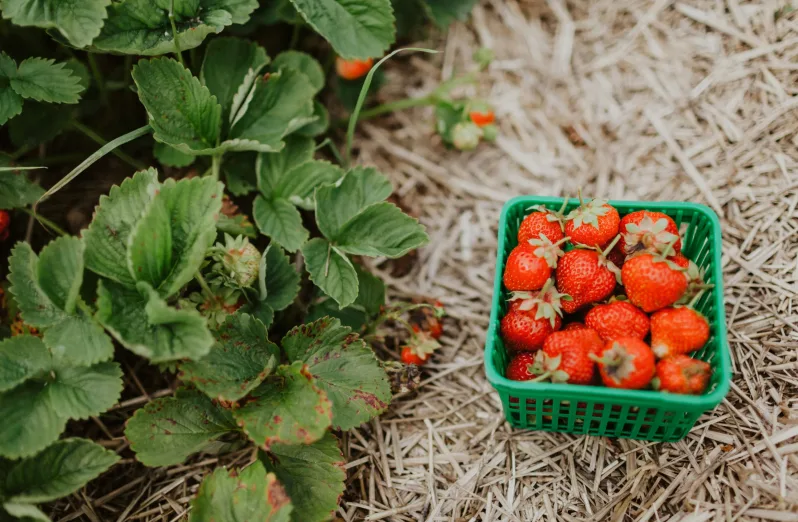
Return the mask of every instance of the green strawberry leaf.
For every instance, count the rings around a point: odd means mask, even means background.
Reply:
[[[347,59],[358,58],[381,57],[395,40],[395,20],[390,0],[291,0],[306,22],[331,43],[337,54]]]
[[[390,196],[393,188],[389,180],[373,168],[356,167],[348,172],[340,183],[320,187],[316,192],[316,220],[320,230],[327,238],[335,238],[349,221],[360,213],[368,206],[383,201]]]
[[[107,410],[118,401],[123,387],[122,373],[118,363],[114,362],[106,362],[89,367],[77,367],[65,368],[54,371],[55,377],[47,389],[51,407],[61,415],[73,419],[85,419],[99,414]]]
[[[302,127],[295,132],[295,135],[303,137],[316,137],[322,135],[329,129],[330,119],[329,112],[323,104],[317,100],[314,100],[314,110],[313,114],[316,119],[315,121]]]
[[[269,341],[266,329],[262,323],[248,314],[237,313],[227,317],[225,323],[215,332],[216,342],[207,355],[201,359],[184,363],[180,366],[181,373],[180,378],[185,382],[190,382],[209,396],[227,401],[236,401],[246,396],[262,382],[272,371],[279,361],[279,348],[273,343]]]
[[[33,204],[44,194],[44,190],[37,184],[30,181],[25,171],[19,170],[2,170],[3,167],[10,168],[10,161],[5,157],[0,154],[0,209],[8,209],[24,207]],[[2,114],[2,88],[0,88],[0,114]],[[2,119],[0,116],[0,125],[2,125]]]
[[[184,153],[201,154],[212,153],[220,137],[222,108],[210,91],[181,64],[170,58],[158,58],[149,60],[141,60],[133,67],[132,75],[138,89],[139,99],[147,110],[154,135],[155,140],[172,146]]]
[[[409,251],[427,243],[429,238],[424,229],[416,220],[406,215],[396,206],[383,200],[389,196],[392,189],[390,182],[375,170],[370,168],[356,168],[347,173],[341,182],[316,189],[316,220],[320,230],[328,240],[332,242],[339,251],[356,255],[400,257]]]
[[[170,167],[181,168],[191,165],[197,158],[193,155],[185,153],[169,145],[155,141],[153,150],[153,154],[160,164]]]
[[[0,487],[12,503],[35,503],[48,502],[69,495],[113,466],[120,459],[115,453],[89,440],[77,438],[59,440],[34,457],[15,462],[9,471],[5,481]]]
[[[90,44],[94,38],[98,36],[107,16],[106,9],[112,0],[82,0],[77,2],[60,0],[3,0],[3,17],[12,21],[17,26],[33,26],[43,28],[55,28],[73,45],[77,47],[84,47]]]
[[[258,156],[256,166],[258,188],[265,198],[272,199],[277,195],[276,188],[288,177],[288,173],[300,165],[312,160],[316,146],[312,139],[295,136],[288,136],[285,141],[285,147],[278,153],[263,153]]]
[[[24,98],[51,103],[77,103],[84,88],[80,83],[81,79],[64,63],[57,63],[53,60],[41,58],[29,58],[20,63],[16,73],[10,80],[11,89]]]
[[[124,434],[130,442],[138,460],[148,466],[167,466],[181,463],[192,454],[202,451],[222,436],[238,431],[235,422],[229,411],[216,404],[208,397],[199,391],[187,390],[178,390],[174,397],[167,397],[154,400],[138,410],[127,423]]]
[[[280,151],[284,145],[282,138],[314,120],[313,111],[313,100],[315,89],[306,75],[288,68],[280,72],[271,74],[267,78],[261,75],[256,78],[250,97],[237,113],[228,137],[232,141],[241,140],[254,146],[245,148],[234,147],[238,150],[255,150],[263,152]]]
[[[230,217],[224,214],[220,214],[216,226],[218,232],[225,233],[235,237],[242,235],[251,238],[256,238],[258,235],[257,231],[247,215],[241,214],[237,214],[232,217]]]
[[[137,354],[148,358],[153,362],[167,362],[187,358],[195,359],[207,354],[214,341],[207,327],[205,318],[194,310],[172,308],[160,297],[156,291],[144,283],[139,283],[139,290],[127,287],[105,280],[98,285],[97,318],[114,337],[125,347]]]
[[[9,390],[42,372],[50,370],[52,366],[52,358],[44,343],[39,338],[28,335],[7,338],[0,342],[0,393]]]
[[[309,233],[302,223],[302,216],[294,205],[286,199],[278,198],[270,200],[258,195],[253,204],[253,217],[260,231],[284,248],[290,252],[296,252],[308,240]]]
[[[32,148],[40,144],[48,142],[65,131],[76,117],[77,109],[75,105],[54,104],[32,101],[26,101],[23,113],[10,121],[8,128],[11,139],[15,146],[20,148],[25,147]]]
[[[341,324],[358,331],[367,323],[368,318],[364,312],[353,305],[345,307],[342,310],[335,301],[327,296],[325,296],[312,304],[304,321],[315,321],[327,317],[332,317],[341,321]]]
[[[77,365],[88,365],[109,359],[113,356],[113,344],[107,334],[84,312],[76,308],[83,277],[83,242],[77,238],[66,236],[55,239],[42,250],[41,256],[37,257],[28,244],[20,242],[14,247],[9,263],[10,269],[9,280],[11,284],[9,289],[21,311],[22,317],[27,324],[44,329],[44,340],[57,362]]]
[[[11,84],[11,80],[16,76],[17,72],[16,62],[6,54],[0,51],[0,126],[4,125],[9,119],[13,118],[22,112],[23,102],[23,98],[12,89]]]
[[[264,301],[255,301],[246,304],[239,309],[240,312],[252,315],[256,319],[260,321],[267,329],[272,325],[275,313],[273,309]]]
[[[12,459],[34,455],[55,441],[66,426],[67,417],[63,416],[53,407],[48,389],[48,382],[30,380],[7,392],[0,394],[0,417],[3,421],[0,425],[0,456],[4,456]]]
[[[315,379],[307,372],[307,367],[300,363],[289,366],[281,366],[252,393],[253,399],[232,413],[244,431],[258,446],[268,449],[275,444],[309,444],[321,438],[331,423],[331,404],[323,391],[316,386]]]
[[[279,444],[272,447],[269,454],[261,452],[259,457],[267,471],[274,473],[287,492],[290,498],[295,499],[293,512],[291,518],[292,522],[321,522],[329,520],[333,515],[338,505],[338,501],[345,488],[346,473],[344,466],[346,462],[338,445],[338,441],[333,434],[327,433],[321,440],[309,445],[287,445]]]
[[[392,397],[390,386],[385,372],[379,364],[372,350],[349,328],[341,326],[339,319],[324,318],[317,321],[293,328],[281,341],[289,360],[305,363],[321,389],[325,391],[332,404],[333,410],[332,425],[334,429],[348,430],[363,424],[386,410]]]
[[[274,310],[280,311],[288,307],[294,300],[299,292],[301,278],[285,253],[276,245],[269,245],[264,252],[261,259],[259,274],[259,286],[262,300]]]
[[[321,65],[316,59],[309,55],[299,51],[289,50],[283,52],[276,57],[271,65],[270,69],[276,73],[284,69],[290,69],[304,74],[314,89],[314,95],[321,91],[325,84],[325,75]]]
[[[358,296],[353,306],[364,311],[367,315],[374,316],[378,315],[381,309],[385,305],[386,297],[385,299],[386,288],[385,284],[381,279],[366,271],[359,265],[354,265],[358,276],[359,287]]]
[[[390,203],[385,202],[372,205],[350,220],[333,239],[337,247],[342,251],[353,255],[382,256],[393,258],[401,257],[411,250],[415,249],[428,243],[430,239],[423,226],[417,220],[406,215],[397,207]]]
[[[114,350],[113,342],[100,325],[91,317],[81,311],[76,315],[68,316],[44,331],[43,339],[45,344],[51,351],[55,359],[59,364],[78,365],[92,365],[112,358]]]
[[[121,185],[112,187],[108,196],[101,196],[94,218],[88,228],[83,233],[86,248],[85,259],[87,268],[104,277],[128,286],[134,286],[136,281],[130,273],[127,264],[127,247],[130,234],[156,192],[160,189],[157,170],[151,168],[137,173],[131,178],[126,179]]]
[[[237,522],[242,521],[289,522],[292,505],[283,487],[274,474],[267,474],[262,463],[258,461],[239,472],[220,467],[204,479],[192,504],[189,522]]]
[[[22,503],[6,502],[2,504],[2,508],[10,515],[17,518],[11,520],[18,520],[22,522],[51,522],[51,519],[44,513],[34,505]],[[0,515],[3,515],[4,511],[0,511]],[[3,522],[7,520],[6,518],[2,518]]]
[[[477,0],[423,0],[423,3],[429,15],[438,27],[444,29],[457,20],[465,21],[477,2]]]
[[[150,202],[143,215],[131,232],[128,243],[127,263],[131,274],[136,281],[148,283],[167,299],[192,279],[203,261],[207,250],[212,245],[216,235],[215,223],[221,210],[223,185],[209,177],[185,179],[178,182],[170,179],[163,183],[158,193]]]
[[[39,259],[28,243],[20,242],[13,248],[9,262],[9,272],[8,279],[11,284],[9,289],[19,308],[23,319],[27,324],[39,328],[51,327],[61,321],[67,314],[55,305],[41,284],[38,278]],[[53,291],[52,287],[48,290]]]
[[[358,293],[358,281],[357,274],[352,263],[346,255],[334,247],[326,240],[322,238],[314,238],[303,245],[302,251],[310,278],[314,283],[337,302],[341,308],[350,305],[356,300]]]
[[[93,40],[94,49],[108,52],[152,56],[169,53],[176,49],[176,43],[169,16],[170,8],[174,4],[174,15],[178,41],[180,49],[187,50],[199,46],[208,35],[221,32],[227,25],[245,23],[258,5],[257,0],[172,0],[152,0],[123,0],[113,3],[109,9],[108,19],[98,37]]]
[[[43,292],[47,295],[54,305],[68,314],[74,313],[83,279],[84,266],[83,255],[83,244],[80,239],[69,236],[63,236],[51,241],[41,252],[38,262],[36,278]]]
[[[200,76],[200,80],[216,98],[222,108],[223,133],[226,133],[235,114],[232,113],[233,103],[238,91],[249,92],[255,79],[262,69],[268,64],[269,60],[265,50],[254,42],[237,38],[218,38],[211,41],[206,50]]]
[[[258,160],[258,154],[253,152],[243,152],[226,156],[220,170],[224,174],[226,181],[226,187],[227,192],[235,196],[245,196],[257,188],[256,163]]]
[[[344,176],[344,170],[326,161],[318,160],[311,160],[297,166],[286,172],[273,186],[274,197],[287,199],[300,208],[311,210],[315,209],[314,193],[316,188],[326,184],[335,182]]]

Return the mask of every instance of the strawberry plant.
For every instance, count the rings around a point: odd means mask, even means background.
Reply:
[[[72,493],[118,463],[119,455],[79,435],[80,421],[104,414],[127,393],[122,361],[140,357],[153,373],[164,372],[175,392],[146,403],[127,420],[124,430],[131,456],[147,467],[179,464],[197,453],[222,453],[252,445],[254,459],[238,469],[217,468],[204,479],[191,506],[189,521],[258,519],[311,522],[329,520],[344,490],[346,476],[339,436],[387,410],[394,388],[409,389],[412,371],[378,359],[371,345],[383,341],[386,324],[405,328],[403,336],[426,361],[438,345],[442,307],[422,303],[386,305],[384,284],[358,262],[365,257],[398,258],[430,241],[422,225],[387,200],[394,189],[386,176],[372,167],[350,164],[354,127],[380,61],[396,39],[397,21],[390,0],[284,0],[260,4],[255,0],[88,0],[84,2],[1,0],[0,143],[16,147],[0,157],[0,211],[25,212],[59,237],[46,241],[16,239],[10,252],[4,301],[9,329],[0,343],[0,413],[7,419],[0,427],[0,520],[48,520],[40,505]],[[71,234],[40,214],[38,204],[55,200],[109,153],[136,169],[101,195],[88,223]],[[339,59],[370,64],[362,79],[343,154],[335,148],[328,109],[321,102],[331,71],[317,51],[327,41],[327,64]],[[101,147],[90,155],[49,157],[47,148],[71,133],[82,135]],[[423,0],[425,14],[441,26],[466,15],[472,5]],[[292,44],[273,45],[245,37],[261,25],[289,24]],[[87,123],[106,120],[108,114],[128,125],[116,139],[106,140]],[[54,183],[30,169],[73,162],[79,164]],[[114,111],[116,103],[136,102],[128,111]],[[136,141],[135,158],[119,148]],[[0,214],[3,235],[13,214]],[[28,56],[27,41],[45,57]]]

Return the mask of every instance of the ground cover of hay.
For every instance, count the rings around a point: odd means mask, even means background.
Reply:
[[[373,265],[390,284],[394,298],[421,295],[441,298],[449,312],[443,349],[426,370],[420,390],[398,399],[387,414],[345,437],[350,487],[337,515],[341,520],[434,521],[633,520],[707,521],[712,520],[798,520],[798,137],[798,14],[783,8],[786,2],[727,0],[647,1],[607,0],[483,0],[470,21],[422,44],[445,50],[434,59],[423,54],[387,68],[389,82],[380,95],[385,100],[427,94],[440,81],[469,66],[472,51],[484,45],[498,56],[480,85],[462,94],[483,96],[494,104],[502,131],[498,142],[468,153],[445,150],[433,133],[431,109],[418,109],[362,124],[357,139],[360,162],[375,165],[391,176],[404,203],[425,222],[433,239],[410,274],[393,278],[391,263]],[[723,229],[723,267],[734,380],[726,400],[678,444],[663,444],[512,430],[503,420],[500,403],[483,375],[482,354],[492,290],[498,214],[504,200],[519,194],[573,195],[580,186],[588,194],[618,199],[666,199],[704,202],[721,214]],[[88,491],[75,496],[54,520],[179,520],[185,516],[189,501],[214,458],[205,458],[164,472],[133,476],[123,485],[97,499]],[[246,464],[251,451],[225,458],[224,463]]]

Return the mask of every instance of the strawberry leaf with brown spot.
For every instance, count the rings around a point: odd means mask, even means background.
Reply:
[[[324,390],[332,403],[332,426],[337,429],[347,430],[358,426],[385,411],[391,400],[390,385],[384,370],[380,366],[372,350],[350,328],[342,326],[339,320],[326,317],[313,322],[294,328],[282,340],[283,348],[291,361],[300,361],[308,365],[309,372],[315,377],[317,385]]]
[[[178,390],[175,396],[156,399],[140,409],[128,420],[124,434],[130,442],[138,460],[148,466],[165,466],[182,463],[189,455],[211,447],[216,440],[227,434],[238,431],[235,421],[229,411],[223,408],[201,392],[192,390]]]
[[[193,384],[209,396],[227,401],[236,401],[244,397],[261,383],[273,370],[279,359],[279,348],[268,340],[266,328],[262,323],[248,314],[238,313],[227,317],[226,321],[214,334],[216,342],[206,356],[196,361],[187,361],[180,366],[182,379]]]
[[[345,460],[338,445],[338,441],[334,435],[327,433],[321,440],[309,445],[274,445],[268,454],[261,452],[260,458],[267,470],[275,474],[294,503],[294,510],[291,516],[291,522],[322,522],[330,519],[337,508],[339,498],[344,491],[346,475],[344,468]]]
[[[288,522],[293,508],[291,501],[273,473],[267,473],[262,463],[258,461],[238,472],[220,467],[204,479],[193,502],[189,522],[236,522],[245,521]]]
[[[234,416],[247,435],[258,445],[267,449],[276,444],[309,444],[320,439],[331,425],[332,412],[331,404],[324,391],[317,386],[315,378],[309,373],[307,366],[297,362],[290,366],[286,365],[280,366],[275,373],[267,378],[252,394],[253,399],[234,412]]]

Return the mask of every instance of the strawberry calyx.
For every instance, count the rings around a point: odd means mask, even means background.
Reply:
[[[546,261],[547,265],[552,269],[556,268],[559,257],[564,256],[564,251],[558,246],[571,239],[569,237],[565,237],[556,243],[552,243],[542,232],[539,239],[529,239],[528,242],[531,246],[537,247],[533,250],[534,255]]]
[[[406,346],[410,349],[411,353],[422,358],[423,359],[428,357],[436,351],[441,346],[439,342],[427,333],[423,331],[414,331]]]
[[[607,374],[617,382],[621,382],[630,376],[635,370],[635,356],[627,352],[623,345],[616,341],[612,345],[609,350],[605,350],[600,357],[594,353],[590,353],[589,356],[594,362],[603,366]]]
[[[554,283],[554,279],[549,279],[539,293],[533,295],[531,292],[521,291],[513,292],[510,301],[516,301],[520,300],[519,310],[524,311],[528,311],[536,307],[535,319],[548,319],[553,328],[555,325],[557,316],[563,317],[561,306],[561,300],[571,300],[571,297],[558,291]]]
[[[691,303],[697,302],[703,292],[714,287],[713,284],[704,282],[704,270],[699,268],[691,259],[684,273],[688,281],[688,287],[684,294],[674,305],[675,307],[682,306],[691,306]]]
[[[586,203],[582,199],[581,188],[578,192],[578,198],[580,202],[580,206],[573,210],[567,215],[567,219],[572,221],[575,230],[586,224],[592,226],[598,230],[599,226],[598,218],[606,215],[612,210],[608,205],[608,201],[601,199],[593,199]]]
[[[549,381],[553,383],[565,383],[569,380],[570,376],[567,372],[558,369],[562,360],[562,356],[558,355],[554,357],[549,356],[540,350],[536,355],[534,364],[528,366],[528,372],[537,376],[529,382],[540,382]]]
[[[614,275],[618,284],[622,284],[621,273],[621,269],[613,262],[609,258],[610,253],[622,237],[619,233],[608,245],[603,251],[600,247],[593,247],[598,251],[599,255],[598,262],[599,266],[606,268]]]
[[[569,202],[569,198],[565,197],[560,209],[554,210],[548,208],[543,205],[537,205],[527,208],[527,210],[532,210],[544,213],[548,222],[559,222],[562,231],[565,232],[564,224],[567,219],[565,215],[565,210]]]
[[[662,218],[655,221],[647,215],[638,223],[630,223],[626,225],[623,237],[626,246],[625,250],[627,255],[642,250],[653,250],[659,253],[670,255],[676,255],[674,246],[680,237],[666,230],[669,224],[669,220]]]

